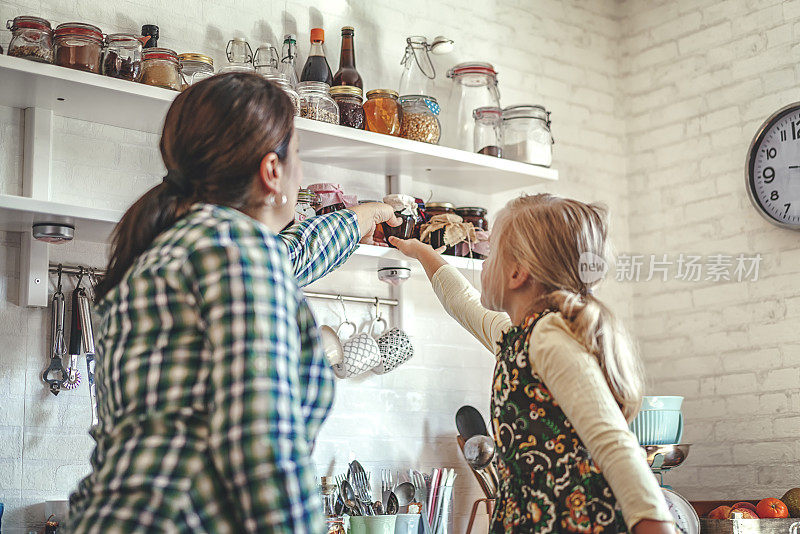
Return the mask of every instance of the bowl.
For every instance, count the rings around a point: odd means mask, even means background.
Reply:
[[[683,397],[681,396],[642,396],[642,405],[641,410],[645,411],[654,410],[680,410],[682,405]]]
[[[646,410],[640,412],[630,424],[630,429],[636,436],[641,446],[658,445],[670,445],[680,443],[683,432],[683,417],[681,412],[677,410]]]
[[[677,444],[673,445],[662,445],[644,446],[647,460],[649,466],[654,469],[668,469],[676,467],[680,465],[685,461],[690,449],[691,444]]]

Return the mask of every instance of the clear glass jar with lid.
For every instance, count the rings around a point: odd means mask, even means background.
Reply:
[[[403,111],[398,99],[399,94],[395,91],[387,89],[375,89],[367,92],[367,101],[362,105],[365,113],[365,129],[369,131],[395,136],[400,136],[402,125]]]
[[[300,100],[300,116],[311,119],[339,125],[339,112],[337,104],[330,95],[330,87],[326,82],[310,81],[298,83],[297,90]]]
[[[478,62],[469,62],[456,65],[448,71],[447,77],[452,79],[451,91],[446,111],[443,127],[445,137],[443,141],[445,145],[464,150],[473,151],[474,143],[474,111],[479,108],[486,107],[500,108],[500,96],[498,88],[497,73],[491,64]]]
[[[289,97],[295,109],[294,116],[301,116],[300,107],[301,109],[300,99],[298,94],[287,81],[283,75],[279,73],[273,73],[275,74],[264,75],[264,77],[279,86]]]
[[[343,85],[330,88],[331,95],[337,104],[339,111],[339,124],[345,126],[362,130],[365,128],[365,113],[362,107],[363,95],[362,89],[355,86]]]
[[[142,43],[136,35],[128,34],[109,34],[106,38],[106,46],[104,50],[102,68],[102,74],[112,77],[124,79],[131,81],[138,81],[141,73],[142,53]]]
[[[552,150],[553,140],[550,128],[550,114],[543,106],[535,105],[519,105],[504,108],[502,112],[503,148],[502,157],[510,159],[547,167],[552,164]]]
[[[474,142],[474,146],[473,150],[478,153],[498,157],[502,157],[502,110],[498,107],[483,107],[473,110],[474,124],[474,129],[473,134]]]
[[[441,126],[438,118],[439,112],[439,105],[435,98],[424,95],[406,95],[399,98],[403,111],[401,136],[407,139],[434,144],[438,144],[441,134]]]
[[[54,63],[60,66],[99,74],[101,70],[101,56],[103,40],[102,31],[98,27],[88,24],[72,22],[60,24],[54,32]]]
[[[219,69],[219,73],[230,72],[252,72],[255,70],[253,64],[253,54],[249,44],[243,37],[238,37],[229,41],[226,50],[226,56],[228,60],[228,64],[223,66]]]
[[[50,22],[42,18],[31,16],[19,16],[7,22],[6,26],[12,33],[12,37],[8,47],[8,55],[45,63],[53,63],[53,32]]]
[[[164,48],[148,48],[143,51],[142,71],[141,82],[145,84],[172,90],[180,91],[182,87],[182,83],[178,57],[176,53],[172,50]]]
[[[178,56],[183,80],[182,90],[183,89],[203,79],[210,77],[214,75],[213,59],[207,55],[196,53],[183,53]]]
[[[280,75],[279,65],[280,63],[280,57],[275,47],[269,43],[264,43],[257,48],[253,56],[253,63],[256,73],[260,74],[266,77]]]

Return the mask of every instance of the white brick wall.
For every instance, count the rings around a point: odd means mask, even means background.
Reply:
[[[434,57],[439,78],[435,92],[444,106],[450,87],[444,73],[452,64],[467,60],[491,60],[499,71],[503,104],[541,103],[551,110],[556,141],[554,165],[561,172],[562,182],[532,188],[528,191],[552,191],[579,198],[605,201],[613,212],[612,233],[620,249],[628,249],[626,212],[624,110],[619,91],[619,19],[615,1],[565,3],[558,0],[499,0],[488,5],[478,0],[335,2],[290,1],[270,4],[253,0],[138,0],[122,3],[81,0],[0,0],[0,21],[22,14],[40,14],[55,23],[77,20],[98,24],[105,32],[136,31],[145,22],[161,26],[161,44],[177,50],[208,53],[220,62],[228,38],[244,34],[254,46],[262,40],[277,42],[286,30],[298,33],[301,65],[307,52],[308,28],[321,24],[327,31],[329,61],[337,68],[340,26],[355,25],[358,66],[368,88],[397,86],[406,35],[447,35],[458,41],[453,55]],[[486,415],[493,360],[442,311],[422,278],[407,283],[417,322],[408,326],[418,352],[413,361],[391,375],[340,382],[331,422],[324,427],[315,457],[320,475],[340,470],[354,454],[369,467],[458,467],[456,511],[464,516],[479,491],[455,444],[454,412],[465,403],[476,405]],[[88,401],[85,388],[53,398],[38,380],[46,356],[47,313],[16,307],[19,235],[0,235],[0,342],[4,348],[0,370],[0,501],[7,505],[3,532],[24,532],[43,521],[45,499],[64,499],[86,470],[92,442],[85,437]],[[162,169],[156,146],[157,136],[58,118],[54,151],[54,200],[122,208],[159,179]],[[19,111],[0,108],[0,193],[20,193],[21,144]],[[322,180],[340,181],[364,198],[380,198],[384,185],[384,177],[341,172],[321,165],[304,167],[307,183]],[[461,191],[417,184],[414,194],[468,204],[485,204],[493,213],[514,194],[495,194],[479,202]],[[318,290],[372,293],[387,291],[370,270],[362,272],[356,289],[348,277],[338,273],[318,284]],[[104,265],[104,249],[79,242],[52,249],[56,260]],[[611,284],[602,293],[628,317],[631,287]],[[340,319],[338,305],[315,305],[320,321],[332,324]],[[352,306],[347,313],[363,323],[369,309]],[[0,31],[0,43],[5,49],[10,34]],[[463,531],[465,517],[460,517],[455,532]],[[485,518],[475,529],[486,528]]]
[[[800,350],[796,347],[800,271],[798,234],[772,227],[757,215],[745,195],[743,170],[747,148],[758,126],[771,112],[798,99],[795,43],[800,35],[800,2],[795,0],[671,2],[630,0],[620,4],[622,11],[623,54],[621,80],[628,111],[626,118],[630,196],[629,226],[632,249],[638,253],[763,254],[759,281],[748,283],[677,282],[634,284],[635,331],[640,341],[654,393],[685,395],[686,441],[695,444],[686,464],[665,477],[686,497],[700,499],[753,499],[778,495],[797,485],[800,459],[796,444],[800,390]]]

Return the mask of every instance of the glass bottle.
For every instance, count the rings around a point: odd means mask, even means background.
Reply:
[[[412,36],[407,38],[407,44],[404,56],[401,62],[403,69],[400,80],[399,93],[401,96],[410,95],[430,95],[430,83],[435,77],[435,69],[432,63],[429,53],[429,47],[427,40],[424,36]]]
[[[219,69],[219,73],[228,72],[234,72],[241,71],[250,72],[254,71],[252,50],[248,42],[243,37],[236,37],[228,42],[226,49],[226,56],[228,60],[228,64]]]
[[[324,30],[320,28],[313,28],[311,31],[311,50],[301,74],[300,81],[305,82],[312,81],[325,83],[330,86],[333,78],[330,67],[325,57],[323,48],[324,40]]]
[[[280,68],[279,67],[280,72],[284,77],[289,85],[293,88],[295,88],[299,82],[295,65],[296,51],[296,38],[294,34],[286,34],[284,37],[283,51]]]
[[[342,39],[339,68],[333,78],[333,86],[354,86],[363,89],[363,84],[362,79],[356,68],[354,46],[354,28],[349,26],[342,27]]]
[[[149,37],[149,39],[144,43],[143,48],[154,48],[158,47],[159,32],[159,28],[157,25],[147,24],[142,26],[141,31],[141,35],[144,37]]]
[[[277,50],[271,43],[264,43],[258,47],[253,57],[253,62],[256,72],[264,76],[279,76],[280,74],[279,68],[280,60]]]

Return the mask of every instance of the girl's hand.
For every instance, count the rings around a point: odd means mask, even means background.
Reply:
[[[393,208],[387,204],[379,202],[363,204],[349,208],[357,215],[361,238],[360,242],[367,244],[373,243],[372,237],[377,225],[385,222],[393,227],[399,226],[403,222],[400,218],[396,216]]]
[[[423,243],[416,239],[402,240],[395,237],[390,237],[389,242],[404,254],[409,257],[417,260],[421,263],[430,280],[436,272],[441,266],[446,265],[446,261],[441,256],[439,252],[435,250],[429,245]]]

